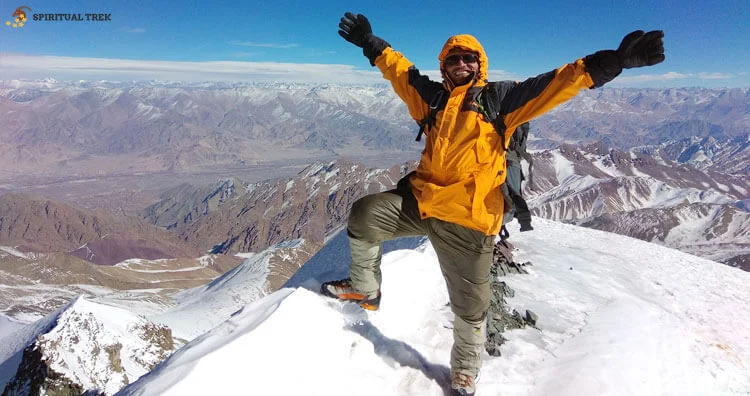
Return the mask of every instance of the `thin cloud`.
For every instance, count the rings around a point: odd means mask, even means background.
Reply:
[[[11,54],[0,54],[0,79],[34,79],[51,77],[60,80],[109,80],[118,81],[141,80],[183,81],[190,82],[213,81],[252,82],[271,82],[275,81],[292,82],[325,83],[366,84],[384,83],[379,72],[358,70],[349,65],[333,64],[303,64],[264,62],[219,61],[197,62],[186,62],[93,58],[85,58],[50,56],[35,56]]]
[[[700,73],[698,74],[698,78],[708,80],[714,80],[729,79],[734,77],[730,74],[716,72],[712,73],[707,73],[703,72],[705,73]]]
[[[618,84],[662,82],[678,80],[687,80],[691,79],[696,80],[725,80],[735,77],[731,74],[715,72],[687,73],[668,72],[663,74],[645,74],[634,76],[620,76],[615,80]]]
[[[147,30],[144,28],[124,28],[123,30],[128,33],[132,33],[137,34],[145,33]]]
[[[267,43],[260,43],[244,41],[231,41],[230,44],[232,45],[252,47],[270,48],[279,49],[283,49],[296,48],[300,46],[297,44],[289,44]]]
[[[40,56],[0,53],[0,80],[54,78],[60,80],[111,80],[115,81],[148,80],[197,82],[208,81],[239,82],[298,82],[311,83],[378,84],[385,83],[380,73],[375,69],[362,70],[350,65],[332,64],[228,61],[186,62],[98,58],[85,58],[50,56]],[[713,82],[738,79],[743,73],[733,74],[713,72],[689,73],[670,72],[662,74],[647,74],[632,76],[620,76],[609,84],[622,87],[653,86],[690,86],[701,81],[709,85]],[[489,70],[490,81],[510,80],[519,81],[528,77],[501,70]],[[435,81],[441,81],[440,71],[436,70],[422,71]],[[240,52],[233,54],[238,57],[254,56],[253,52]]]

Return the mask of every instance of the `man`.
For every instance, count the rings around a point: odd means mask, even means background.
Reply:
[[[341,20],[339,34],[346,40],[361,48],[373,67],[377,66],[407,106],[411,116],[421,124],[426,134],[426,143],[416,172],[401,180],[395,190],[366,196],[353,204],[348,224],[351,255],[350,278],[324,283],[321,288],[323,294],[343,300],[355,301],[365,308],[373,310],[379,307],[381,278],[380,265],[383,241],[406,236],[427,235],[435,249],[447,286],[451,307],[454,314],[454,343],[450,357],[452,391],[457,395],[473,395],[481,361],[480,356],[485,336],[485,321],[490,299],[489,273],[495,236],[501,228],[504,205],[500,189],[505,177],[505,152],[514,130],[524,123],[574,96],[580,89],[599,87],[616,77],[623,68],[648,66],[664,61],[663,33],[637,31],[627,35],[617,50],[600,51],[555,70],[521,82],[503,82],[491,84],[487,82],[488,59],[480,43],[469,34],[450,37],[438,56],[443,82],[438,83],[421,74],[403,55],[392,49],[386,41],[374,35],[367,17],[347,12]],[[477,98],[480,93],[496,112],[493,123],[482,113]],[[431,108],[441,108],[431,119]]]

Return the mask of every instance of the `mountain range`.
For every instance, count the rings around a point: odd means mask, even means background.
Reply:
[[[7,394],[43,389],[53,392],[112,394],[174,356],[125,395],[174,386],[173,374],[202,360],[206,349],[228,345],[257,327],[283,332],[270,324],[278,306],[331,314],[304,288],[315,290],[319,280],[345,275],[347,245],[342,232],[351,204],[362,195],[392,188],[399,179],[415,168],[421,145],[414,142],[417,126],[391,88],[292,84],[215,84],[24,81],[1,81],[0,86],[0,139],[0,324],[0,385],[9,380]],[[524,188],[538,230],[521,234],[510,224],[511,238],[534,263],[563,256],[556,277],[582,267],[589,274],[602,265],[623,284],[650,285],[648,277],[627,278],[607,264],[685,274],[690,280],[703,273],[723,274],[712,281],[727,283],[735,268],[717,269],[715,261],[750,271],[750,89],[608,89],[587,91],[532,122],[530,145],[534,161]],[[399,344],[368,326],[359,335],[388,353],[384,361],[411,368],[406,378],[384,371],[394,384],[373,386],[376,393],[391,385],[407,393],[422,386],[439,391],[443,370],[434,358]],[[745,344],[722,331],[703,340],[686,340],[716,369],[682,367],[729,393],[746,391],[747,381],[730,361],[746,362]],[[588,341],[600,342],[603,332],[559,318],[535,344],[563,345],[569,328],[592,332]],[[642,308],[659,318],[681,316],[681,310],[665,312],[608,295],[596,307],[614,307],[611,315],[631,317]],[[696,284],[681,283],[664,274],[657,276],[656,289],[669,284],[660,296],[696,296]],[[552,223],[548,219],[626,235],[702,257],[698,258],[577,227]],[[420,238],[391,243],[386,250],[407,249],[408,255],[430,251]],[[536,354],[558,353],[590,370],[599,359],[576,361],[567,347],[536,350]],[[734,307],[732,298],[745,298],[731,287],[713,303]],[[549,296],[526,289],[525,305],[534,298],[549,303]],[[447,326],[444,309],[440,318],[423,318],[436,329]],[[662,335],[673,332],[672,320],[656,320]],[[605,277],[596,275],[583,290],[596,290]],[[354,319],[388,328],[391,320],[369,322],[358,313]],[[718,326],[743,326],[743,314]],[[513,395],[513,390],[491,381],[489,388]],[[529,365],[559,372],[532,357]],[[565,251],[589,237],[585,250]],[[604,255],[608,243],[624,248]],[[542,306],[541,313],[554,316],[551,306]],[[710,382],[706,373],[727,381]],[[684,305],[691,312],[707,306]],[[337,266],[320,268],[321,259]],[[554,375],[544,381],[554,390]],[[570,284],[557,292],[567,294]]]
[[[0,81],[0,112],[7,121],[0,126],[0,138],[4,143],[0,156],[4,168],[26,173],[99,175],[119,172],[190,171],[261,164],[283,158],[289,160],[329,158],[334,156],[415,158],[422,146],[414,142],[417,126],[401,101],[388,86],[348,86],[289,84],[232,84],[210,83],[205,84],[29,81]],[[553,148],[562,143],[587,144],[602,141],[608,146],[623,149],[692,137],[712,137],[721,141],[747,137],[750,126],[750,89],[613,89],[605,88],[582,92],[576,97],[535,120],[531,145],[538,148]]]
[[[750,213],[745,205],[750,189],[750,180],[746,176],[716,171],[717,165],[700,169],[693,166],[687,161],[683,164],[672,160],[660,149],[655,150],[658,154],[652,155],[642,148],[625,151],[607,148],[601,144],[580,147],[564,145],[557,149],[535,153],[532,171],[533,185],[526,184],[526,193],[532,213],[545,218],[564,221],[630,236],[666,245],[684,251],[746,269],[750,269]],[[747,156],[746,145],[741,154]]]

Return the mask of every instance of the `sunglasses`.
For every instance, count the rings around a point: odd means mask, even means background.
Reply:
[[[460,59],[465,64],[473,63],[478,61],[477,55],[473,54],[455,54],[447,57],[444,61],[445,65],[450,65],[450,66],[459,64]]]

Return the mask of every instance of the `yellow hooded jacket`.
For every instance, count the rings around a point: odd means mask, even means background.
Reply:
[[[458,224],[493,236],[501,229],[504,204],[500,187],[505,179],[505,150],[516,127],[576,95],[580,89],[593,87],[594,83],[581,59],[555,70],[521,82],[506,81],[490,85],[489,99],[494,101],[499,112],[495,127],[479,112],[474,100],[477,92],[487,85],[488,58],[480,43],[471,35],[460,35],[449,38],[438,57],[443,71],[443,62],[450,50],[457,47],[478,53],[479,59],[479,71],[473,82],[453,88],[446,76],[443,84],[434,81],[423,75],[400,53],[387,46],[374,62],[406,105],[413,119],[419,122],[429,116],[431,103],[434,107],[437,100],[448,100],[443,110],[437,113],[434,126],[427,131],[425,145],[416,173],[410,179],[412,190],[418,202],[422,219],[432,217]],[[504,141],[496,129],[504,135]]]

